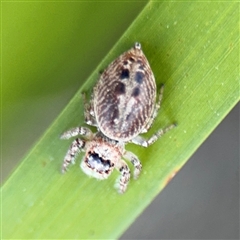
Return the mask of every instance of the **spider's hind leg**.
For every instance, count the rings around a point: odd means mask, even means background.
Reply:
[[[91,96],[91,98],[90,102],[87,102],[86,95],[85,93],[82,93],[82,97],[84,104],[84,112],[85,122],[89,125],[93,126],[97,126],[96,120],[95,118],[93,104],[93,99],[92,101],[93,96]]]
[[[131,142],[137,145],[140,145],[144,147],[148,147],[148,146],[153,144],[155,142],[166,133],[177,126],[176,124],[172,124],[163,129],[160,129],[150,137],[151,138],[145,139],[145,138],[141,136],[136,136],[133,140],[132,138]]]
[[[159,92],[158,100],[155,105],[155,107],[152,115],[148,123],[144,129],[143,129],[142,133],[144,133],[148,131],[151,127],[154,121],[158,114],[159,110],[161,106],[161,103],[163,98],[164,84],[162,84],[162,85]]]

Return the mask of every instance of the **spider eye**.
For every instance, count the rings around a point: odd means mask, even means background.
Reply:
[[[108,173],[111,168],[112,168],[114,164],[109,160],[105,160],[102,158],[96,153],[90,153],[89,151],[89,154],[86,160],[86,162],[89,167],[89,168],[94,169],[98,172],[103,172]]]

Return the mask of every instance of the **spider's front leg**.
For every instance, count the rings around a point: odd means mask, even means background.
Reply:
[[[115,189],[116,187],[119,193],[124,193],[126,191],[128,183],[129,183],[130,177],[130,170],[128,166],[125,162],[126,161],[120,160],[120,162],[118,163],[116,167],[119,171],[121,175],[120,176],[117,180],[115,184]]]
[[[124,155],[123,154],[123,158],[125,158],[131,162],[133,164],[134,168],[134,176],[133,174],[134,179],[137,179],[138,178],[140,173],[142,169],[142,165],[140,161],[136,155],[129,151],[126,151]]]
[[[84,141],[79,138],[78,138],[74,140],[71,145],[65,156],[62,166],[62,173],[65,173],[67,170],[67,168],[70,163],[74,164],[77,156],[80,152],[85,146],[85,141]]]
[[[79,138],[76,138],[72,143],[64,159],[62,167],[62,173],[66,172],[67,168],[70,163],[74,163],[77,156],[82,149],[84,149],[85,145],[85,141]],[[73,128],[65,132],[61,135],[61,139],[67,139],[80,135],[84,136],[87,140],[91,140],[93,138],[93,134],[91,130],[85,127],[75,127],[77,128]]]

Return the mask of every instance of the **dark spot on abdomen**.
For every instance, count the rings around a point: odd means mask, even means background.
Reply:
[[[131,57],[128,59],[132,62],[135,62],[135,59],[132,57]]]
[[[118,82],[114,90],[114,94],[118,95],[125,94],[125,84],[121,82]]]
[[[123,69],[120,75],[120,79],[128,79],[129,77],[129,70],[127,69]]]
[[[144,78],[144,74],[141,72],[137,71],[135,75],[135,81],[140,84],[142,83]]]
[[[136,86],[133,90],[132,95],[133,97],[137,97],[140,93],[140,89],[137,87]]]

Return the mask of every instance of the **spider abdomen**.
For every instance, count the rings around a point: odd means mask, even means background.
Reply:
[[[101,76],[94,89],[94,97],[93,99],[94,111],[98,127],[103,134],[109,138],[120,141],[128,141],[140,134],[152,116],[154,110],[156,99],[156,85],[154,76],[147,60],[138,43],[133,46],[135,47],[124,53],[108,66]]]

